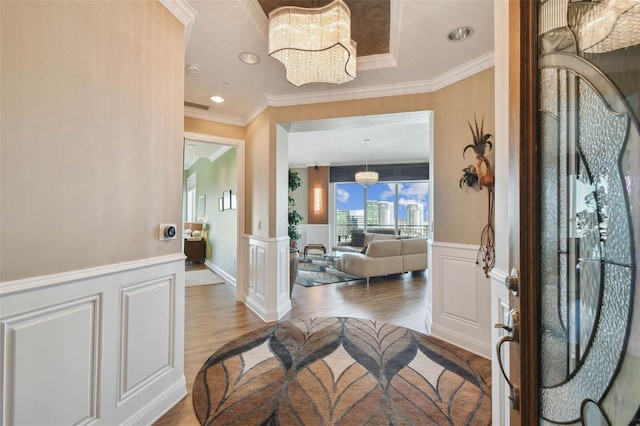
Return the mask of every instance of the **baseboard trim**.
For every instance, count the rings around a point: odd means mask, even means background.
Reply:
[[[234,277],[229,274],[208,260],[205,260],[205,265],[228,283],[233,286],[236,287],[236,281],[237,283],[236,277]]]
[[[437,324],[432,324],[431,329],[431,335],[435,337],[455,345],[490,360],[491,358],[491,346],[480,340],[475,339],[454,330],[448,329]]]
[[[246,297],[243,303],[252,311],[264,322],[269,322],[274,320],[268,320],[267,318],[268,316],[266,312],[262,309],[262,305],[258,303],[257,303],[249,296],[250,297]]]
[[[165,414],[179,402],[187,396],[186,380],[183,375],[182,378],[163,393],[140,410],[133,416],[123,423],[125,425],[136,425],[145,424],[150,425],[154,423]]]

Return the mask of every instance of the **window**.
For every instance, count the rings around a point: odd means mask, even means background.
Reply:
[[[380,182],[365,188],[355,183],[335,183],[336,229],[336,234],[338,241],[350,241],[351,231],[355,228],[363,229],[370,232],[380,231],[393,233],[398,236],[427,237],[428,220],[428,204],[429,200],[428,187],[428,181],[400,181],[396,182]]]

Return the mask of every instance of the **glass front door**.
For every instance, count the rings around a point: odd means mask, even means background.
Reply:
[[[640,223],[640,7],[640,0],[539,0],[538,108],[540,193],[540,342],[540,416],[544,424],[597,424],[626,425],[640,422]]]

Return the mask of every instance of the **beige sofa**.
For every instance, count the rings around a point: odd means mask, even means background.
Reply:
[[[368,284],[371,277],[422,270],[427,269],[427,238],[406,238],[408,239],[373,240],[368,244],[365,253],[344,253],[336,262],[336,268],[345,273],[367,279]]]
[[[351,237],[351,241],[347,242],[339,242],[337,246],[333,246],[333,251],[352,253],[361,253],[372,241],[387,240],[391,240],[395,238],[393,231],[389,232],[369,232],[365,233],[354,230]]]

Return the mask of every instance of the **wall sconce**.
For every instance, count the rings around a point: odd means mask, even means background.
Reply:
[[[318,187],[315,187],[313,191],[313,208],[314,214],[318,215],[322,212],[323,208],[322,203],[322,188]]]

